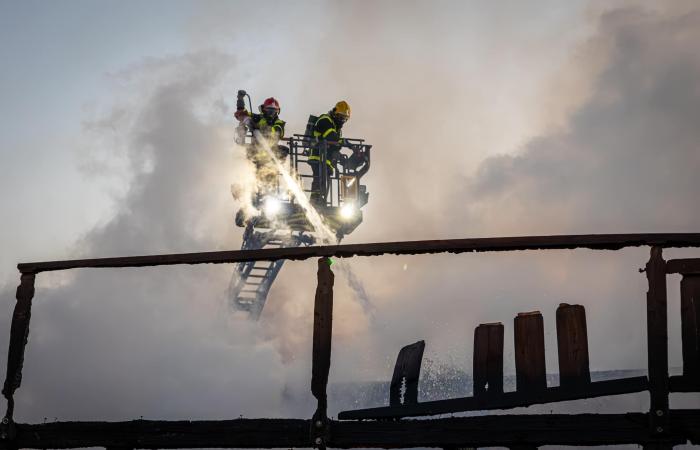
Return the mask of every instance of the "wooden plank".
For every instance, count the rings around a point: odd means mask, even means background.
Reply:
[[[31,425],[17,424],[17,435],[14,441],[0,441],[0,448],[80,448],[90,447],[121,448],[149,448],[153,449],[182,448],[308,448],[312,446],[309,437],[310,420],[294,419],[238,419],[218,421],[156,421],[140,420],[125,422],[59,422]]]
[[[648,381],[645,376],[593,382],[586,386],[580,386],[576,388],[550,387],[534,396],[529,392],[505,392],[502,396],[486,397],[466,397],[433,401],[398,407],[381,407],[339,412],[338,418],[342,420],[373,419],[389,419],[405,417],[414,417],[482,410],[507,409],[542,404],[640,392],[648,390]]]
[[[546,378],[543,318],[539,311],[519,313],[514,321],[516,384],[517,391],[524,393],[528,392],[536,395],[547,387]]]
[[[387,448],[432,447],[450,448],[531,445],[588,445],[643,444],[659,442],[649,433],[647,413],[629,413],[625,414],[583,414],[509,415],[401,421],[332,421],[330,447],[341,448]],[[151,421],[141,420],[126,422],[61,422],[38,424],[17,424],[18,435],[14,441],[0,441],[0,449],[21,448],[71,448],[104,447],[159,448],[311,448],[308,436],[310,421],[294,419],[238,419],[219,421]],[[671,412],[673,419],[666,443],[700,443],[700,410],[679,410]]]
[[[700,384],[700,275],[684,275],[681,281],[681,318],[682,340],[683,375],[689,379],[695,379]]]
[[[2,434],[12,433],[12,429],[5,429],[12,421],[14,406],[14,392],[21,386],[25,349],[28,339],[31,315],[32,301],[35,291],[35,274],[22,274],[16,293],[16,302],[11,323],[6,377],[2,392],[7,401],[7,410],[3,424]]]
[[[333,296],[334,275],[330,268],[332,261],[327,258],[319,258],[318,264],[317,278],[318,282],[315,296],[314,311],[314,320],[312,354],[312,371],[311,390],[313,395],[317,400],[317,409],[313,419],[316,424],[319,420],[322,424],[314,428],[321,429],[327,421],[327,388],[331,359]]]
[[[560,383],[563,388],[590,384],[589,358],[585,309],[582,305],[570,305],[562,302],[557,309],[556,314],[558,352]]]
[[[697,378],[693,378],[682,376],[673,376],[669,378],[669,388],[670,392],[700,392],[700,380]]]
[[[498,395],[503,394],[503,363],[504,329],[503,324],[499,323],[490,323],[488,324],[481,324],[475,329],[474,336],[473,377],[473,392],[475,397]]]
[[[648,368],[650,392],[650,427],[653,433],[661,435],[668,431],[669,389],[668,360],[667,300],[666,275],[666,267],[662,255],[662,249],[658,247],[651,247],[650,258],[645,269],[648,282],[647,303]]]
[[[685,259],[674,259],[667,261],[666,266],[666,272],[669,274],[673,274],[677,273],[682,274],[700,274],[700,258],[687,258]]]
[[[418,393],[418,386],[421,364],[425,346],[425,342],[421,340],[415,343],[406,346],[401,349],[398,355],[395,365],[390,388],[390,406],[412,405],[417,403]]]
[[[647,414],[633,413],[629,414],[531,415],[504,415],[425,420],[334,422],[331,428],[333,446],[342,448],[357,447],[386,448],[415,447],[509,447],[515,445],[576,445],[585,446],[628,444],[643,444],[656,441],[649,431]],[[666,441],[679,444],[694,432],[684,427],[685,422],[679,422],[679,426],[671,431]]]
[[[532,236],[412,241],[303,247],[254,250],[245,250],[174,254],[41,262],[23,263],[18,265],[19,272],[28,273],[79,268],[124,267],[138,267],[183,264],[215,264],[251,261],[272,261],[280,259],[301,260],[316,257],[334,257],[370,256],[385,254],[414,254],[478,252],[525,250],[585,248],[603,250],[616,250],[627,247],[643,246],[676,247],[700,247],[700,233],[654,233],[650,234],[609,234],[587,235]]]

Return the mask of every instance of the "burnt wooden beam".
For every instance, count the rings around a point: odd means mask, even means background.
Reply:
[[[408,254],[451,253],[584,248],[602,250],[618,250],[622,248],[640,246],[675,247],[700,247],[700,233],[653,233],[649,234],[609,234],[587,235],[533,236],[411,241],[303,247],[274,249],[226,251],[138,256],[24,263],[18,264],[18,270],[23,273],[33,273],[80,268],[137,267],[184,264],[215,264],[265,260],[271,261],[280,259],[301,260],[316,257],[334,257],[370,256],[386,254]]]
[[[666,266],[666,272],[669,274],[673,274],[677,273],[682,274],[700,274],[700,258],[687,258],[685,259],[674,259],[667,261]]]
[[[531,393],[534,397],[541,391],[547,388],[545,359],[543,317],[539,311],[519,313],[514,320],[515,364],[516,374],[516,390],[523,393]]]
[[[653,433],[661,435],[668,431],[669,393],[668,354],[667,303],[666,272],[666,264],[662,256],[662,249],[656,245],[650,249],[650,257],[645,270],[648,282],[647,303],[648,372],[649,376],[650,404],[650,428]]]
[[[503,394],[503,359],[504,337],[504,326],[500,323],[490,323],[486,324],[481,324],[475,329],[474,336],[473,375],[473,395],[476,397],[491,396],[495,396]]]
[[[585,308],[581,305],[571,305],[563,303],[558,306],[556,313],[558,355],[560,386],[565,387],[584,386],[590,383],[590,376],[587,331]]]
[[[312,418],[311,439],[315,446],[325,448],[325,443],[328,439],[327,394],[327,389],[331,358],[333,298],[334,275],[330,268],[332,261],[328,258],[320,258],[318,262],[317,279],[317,286],[314,305],[314,321],[312,349],[312,369],[311,390],[313,395],[317,400],[317,408]]]
[[[2,391],[3,395],[7,400],[7,411],[0,427],[0,437],[11,436],[13,432],[12,425],[14,406],[14,392],[21,386],[25,349],[28,340],[32,301],[35,291],[35,274],[22,274],[19,285],[16,291],[16,302],[11,322],[6,377]]]
[[[485,397],[464,397],[451,399],[422,402],[415,405],[406,405],[398,407],[380,407],[346,411],[339,412],[338,418],[342,420],[373,419],[387,419],[407,417],[414,417],[482,410],[507,409],[534,405],[591,398],[640,392],[648,390],[648,381],[646,376],[593,382],[586,386],[580,386],[572,388],[565,388],[558,386],[548,388],[539,392],[536,396],[529,392],[506,392],[499,396]]]
[[[28,425],[17,424],[17,435],[13,441],[0,441],[0,448],[54,448],[59,449],[89,447],[162,449],[171,448],[276,448],[311,447],[309,436],[310,421],[297,419],[237,419],[218,421],[156,421],[140,420],[124,422],[60,422]]]
[[[700,383],[700,274],[696,275],[684,275],[681,281],[681,317],[683,372],[683,376]]]
[[[424,420],[333,422],[332,427],[332,446],[340,448],[362,447],[389,448],[414,447],[510,447],[520,445],[587,445],[591,446],[600,445],[662,443],[680,444],[697,435],[698,412],[673,422],[669,435],[662,440],[656,439],[649,431],[647,414],[639,413],[624,414],[538,415],[510,415]]]
[[[426,343],[422,340],[404,347],[400,351],[397,357],[390,386],[390,406],[396,406],[416,404],[418,397],[418,385],[423,354]]]
[[[682,376],[671,376],[669,379],[669,388],[670,392],[700,392],[700,382],[697,378],[693,378]]]
[[[544,415],[506,415],[424,420],[376,421],[331,421],[329,447],[340,448],[356,448],[363,447],[386,448],[429,447],[453,448],[501,446],[508,447],[527,445],[566,445],[665,444],[700,443],[700,410],[673,410],[669,431],[662,441],[649,432],[647,413],[614,414]],[[184,448],[295,448],[310,447],[308,431],[310,424],[308,420],[288,419],[238,419],[219,421],[149,421],[143,420],[124,422],[60,422],[40,424],[17,424],[17,437],[12,441],[0,440],[0,449],[21,448],[55,449],[96,447],[111,447],[157,449]]]

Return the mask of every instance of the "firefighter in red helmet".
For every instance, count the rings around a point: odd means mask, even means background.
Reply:
[[[284,159],[289,153],[289,148],[278,143],[284,136],[285,122],[279,118],[280,108],[279,102],[273,97],[269,97],[260,105],[258,114],[247,111],[242,98],[247,95],[245,91],[238,91],[237,108],[234,117],[240,122],[242,130],[259,131],[277,158]],[[255,166],[257,179],[259,184],[258,189],[273,189],[277,176],[277,171],[268,153],[254,137],[252,143],[246,146],[246,153],[248,158]]]
[[[278,140],[284,138],[284,132],[285,122],[279,119],[280,107],[279,102],[273,97],[267,98],[259,108],[260,113],[256,114],[246,110],[244,105],[243,98],[246,94],[245,91],[238,91],[237,111],[234,115],[236,119],[243,123],[251,130],[258,130],[269,140],[271,144],[276,145]]]

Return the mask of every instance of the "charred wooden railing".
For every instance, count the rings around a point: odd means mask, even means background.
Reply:
[[[29,263],[17,265],[21,275],[11,327],[6,380],[2,391],[7,401],[7,411],[0,427],[0,448],[203,448],[378,447],[382,448],[435,447],[442,448],[500,446],[526,448],[552,444],[566,445],[641,444],[648,448],[667,448],[689,441],[700,444],[700,409],[669,410],[669,392],[700,392],[700,259],[662,260],[663,247],[700,247],[700,233],[670,234],[637,234],[541,236],[382,243],[265,250],[213,252]],[[28,336],[35,277],[40,272],[92,267],[138,267],[180,264],[230,263],[255,260],[306,259],[318,256],[318,283],[315,300],[311,390],[318,403],[312,419],[250,419],[199,421],[60,422],[44,424],[20,424],[13,421],[15,391],[20,387],[24,354]],[[422,340],[400,351],[391,384],[389,407],[340,413],[339,419],[365,419],[331,421],[327,416],[327,388],[330,365],[333,298],[333,276],[329,258],[391,254],[413,254],[585,248],[614,251],[631,246],[651,246],[651,257],[645,268],[649,286],[647,296],[648,376],[600,382],[590,382],[585,314],[583,306],[561,304],[557,311],[557,338],[559,358],[560,387],[546,387],[541,313],[520,313],[515,319],[516,369],[517,391],[503,393],[503,325],[499,323],[482,324],[475,330],[474,397],[418,403],[418,381],[424,344]],[[494,409],[648,390],[652,404],[649,413],[553,415],[508,415],[418,420],[397,420],[402,417],[481,409]],[[683,376],[668,376],[668,348],[666,275],[681,274],[681,305]]]
[[[444,414],[478,410],[505,409],[557,402],[641,392],[649,388],[647,376],[591,382],[590,376],[586,335],[585,312],[581,305],[561,304],[556,312],[560,384],[554,387],[547,387],[545,364],[544,332],[542,314],[538,311],[518,314],[514,321],[516,388],[515,392],[503,392],[503,342],[504,328],[501,323],[480,324],[475,330],[473,361],[473,396],[418,403],[418,383],[421,361],[423,340],[420,353],[405,353],[417,344],[412,344],[403,348],[397,357],[396,368],[409,366],[413,369],[404,384],[399,371],[395,369],[391,384],[391,399],[389,407],[383,407],[341,412],[338,419],[383,419]],[[394,401],[394,384],[404,386],[403,401]]]

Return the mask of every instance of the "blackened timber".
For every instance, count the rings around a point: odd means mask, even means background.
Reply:
[[[650,258],[646,265],[646,274],[648,282],[647,305],[648,372],[649,376],[650,404],[650,427],[653,433],[662,434],[667,433],[669,402],[668,347],[667,308],[666,268],[661,248],[656,246],[650,249]]]
[[[156,449],[179,448],[287,448],[312,447],[309,438],[310,420],[290,419],[238,419],[218,421],[156,421],[140,420],[124,422],[59,422],[39,424],[16,424],[17,434],[14,441],[0,441],[0,448],[57,448],[111,447]]]
[[[313,424],[310,433],[316,447],[325,447],[325,442],[328,438],[327,433],[328,429],[327,424],[327,388],[331,359],[332,324],[333,308],[333,295],[334,275],[330,267],[332,261],[328,258],[320,258],[318,262],[317,283],[314,306],[314,324],[312,342],[312,369],[311,390],[313,395],[317,400],[317,408],[312,420]]]
[[[16,293],[16,302],[11,322],[6,379],[2,391],[7,401],[7,410],[3,426],[2,435],[13,431],[4,429],[12,421],[14,405],[14,393],[21,385],[25,348],[28,340],[32,301],[35,291],[35,274],[22,274]]]
[[[514,320],[514,334],[516,381],[516,387],[517,391],[530,393],[536,397],[539,391],[547,388],[546,378],[543,318],[539,311],[519,313]]]
[[[488,324],[481,324],[475,329],[474,336],[473,375],[473,393],[475,397],[501,395],[503,392],[503,363],[504,329],[503,324],[499,323],[490,323]]]
[[[658,442],[649,432],[647,414],[639,413],[624,414],[536,415],[503,415],[424,420],[333,422],[332,427],[332,446],[339,448],[362,447],[388,448],[411,447],[490,447],[495,446],[510,447],[516,445],[587,445],[644,444],[648,442]],[[664,441],[678,444],[693,437],[696,430],[697,413],[693,413],[674,424]]]
[[[649,234],[609,234],[587,235],[533,236],[412,241],[289,248],[207,252],[89,259],[25,263],[18,264],[19,271],[23,273],[32,273],[79,268],[101,268],[138,267],[185,264],[215,264],[265,260],[272,261],[281,259],[290,260],[301,260],[316,257],[334,257],[370,256],[386,254],[414,254],[480,252],[526,250],[586,248],[600,250],[617,250],[628,247],[645,246],[670,247],[700,247],[700,233],[653,233]]]
[[[506,392],[499,396],[483,397],[466,397],[425,402],[397,407],[379,407],[340,412],[338,418],[342,420],[371,419],[383,419],[407,417],[414,417],[482,410],[505,409],[550,403],[640,392],[648,390],[648,381],[645,376],[593,382],[586,386],[573,388],[553,387],[548,388],[533,395],[529,392]]]
[[[672,392],[700,392],[700,381],[696,378],[687,377],[683,376],[673,376],[669,378],[669,390]]]
[[[394,369],[390,386],[390,405],[393,406],[416,404],[418,396],[418,385],[423,354],[425,346],[425,341],[419,341],[402,348],[398,354]]]
[[[670,274],[680,273],[681,274],[700,274],[700,258],[690,258],[686,259],[674,259],[667,261],[666,266],[666,272]]]
[[[700,274],[696,275],[684,275],[681,281],[681,318],[683,373],[684,377],[696,380],[700,384]]]
[[[557,335],[560,382],[561,387],[567,387],[579,385],[585,385],[590,383],[590,376],[587,331],[585,308],[581,305],[571,305],[562,303],[558,306],[556,313]]]
[[[533,415],[505,415],[423,420],[379,421],[330,421],[331,439],[328,446],[338,448],[368,447],[381,448],[434,447],[474,447],[532,445],[599,445],[660,443],[648,430],[648,415],[644,413],[623,414]],[[148,421],[142,420],[126,422],[60,422],[40,424],[17,424],[17,435],[14,441],[0,441],[0,449],[19,448],[52,448],[121,447],[154,449],[187,448],[290,448],[311,447],[308,436],[309,421],[294,419],[238,419],[221,421]],[[670,429],[663,442],[672,444],[691,443],[700,445],[700,410],[673,410]]]

